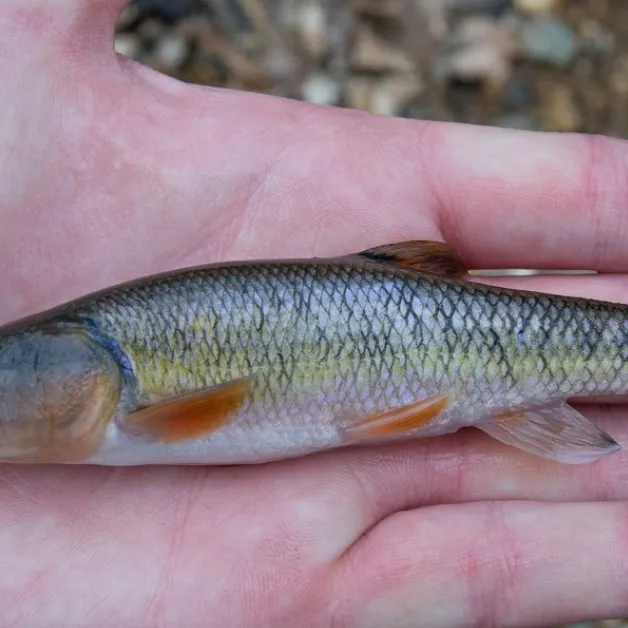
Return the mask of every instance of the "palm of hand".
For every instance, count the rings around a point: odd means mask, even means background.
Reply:
[[[110,30],[121,0],[51,3],[10,0],[0,10],[0,83],[5,87],[0,113],[0,185],[3,321],[103,286],[160,270],[222,259],[327,255],[410,238],[449,239],[472,265],[594,266],[603,270],[622,270],[628,263],[622,236],[626,147],[623,142],[570,137],[560,138],[408,122],[181,85],[119,58],[110,50]],[[132,469],[4,467],[0,471],[0,549],[5,567],[0,595],[3,624],[21,626],[92,625],[379,626],[529,625],[628,612],[624,581],[628,563],[625,507],[627,461],[623,453],[585,468],[560,467],[529,457],[472,432],[378,449],[345,450],[277,464],[235,469]],[[617,300],[623,294],[621,278],[535,279],[532,287]],[[620,408],[591,415],[621,443],[627,428]],[[87,31],[95,23],[103,24],[100,34]]]

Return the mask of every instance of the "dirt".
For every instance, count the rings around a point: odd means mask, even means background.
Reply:
[[[578,131],[628,137],[628,3],[622,0],[272,0],[136,0],[122,17],[116,43],[118,50],[156,69],[189,82],[255,91],[396,116],[555,131]],[[549,49],[539,55],[527,47],[523,31]]]

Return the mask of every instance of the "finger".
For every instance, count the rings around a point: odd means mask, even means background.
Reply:
[[[584,191],[582,171],[588,144],[584,138],[506,134],[502,131],[384,119],[241,94],[196,91],[195,87],[182,88],[174,95],[157,84],[145,92],[125,81],[108,84],[108,96],[118,95],[127,111],[119,114],[133,125],[108,128],[105,118],[80,141],[74,154],[89,154],[92,163],[118,163],[118,167],[101,178],[82,177],[71,195],[63,195],[64,232],[58,240],[50,241],[51,221],[60,215],[43,205],[30,206],[35,219],[25,234],[23,221],[11,223],[3,233],[5,257],[29,257],[37,267],[19,277],[43,302],[58,301],[115,282],[177,266],[227,259],[338,254],[404,238],[445,238],[455,244],[470,266],[593,267],[604,270],[628,268],[628,248],[625,243],[624,182],[620,176],[627,143],[598,139],[599,155],[590,165],[589,181],[596,180],[605,192],[594,197]],[[66,186],[68,163],[59,174],[53,161],[46,163],[47,179]],[[549,168],[553,173],[551,180],[540,175]],[[485,167],[476,169],[479,154]]]
[[[298,538],[312,540],[312,558],[319,562],[337,559],[361,535],[379,521],[398,511],[446,503],[478,502],[486,500],[615,501],[628,499],[628,422],[620,407],[604,410],[584,410],[599,425],[611,433],[625,449],[591,465],[574,466],[552,463],[503,445],[472,429],[446,437],[425,439],[381,448],[355,448],[265,465],[233,468],[164,468],[159,477],[177,477],[177,490],[184,485],[202,485],[210,503],[230,504],[226,513],[213,515],[214,524],[230,527],[233,521],[232,507],[242,511],[242,517],[252,526],[263,524],[278,530],[291,529]],[[44,468],[34,465],[17,466],[0,465],[0,481],[19,488],[18,498],[42,505],[62,504],[65,512],[73,501],[91,501],[94,486],[107,485],[115,478],[114,486],[106,492],[112,501],[103,501],[99,494],[98,508],[110,513],[114,501],[126,500],[144,491],[148,469],[116,470],[101,468],[86,469],[78,477],[75,469],[61,466]],[[10,497],[0,491],[0,501]],[[72,491],[58,489],[72,485]]]
[[[628,304],[628,276],[617,274],[592,274],[590,275],[539,275],[517,276],[483,276],[473,277],[472,280],[481,283],[519,290],[530,291],[572,297],[583,297],[607,302]]]
[[[400,512],[382,522],[354,545],[338,564],[333,590],[338,598],[336,623],[358,625],[365,628],[381,626],[447,628],[496,625],[502,627],[551,626],[566,622],[623,617],[628,611],[628,510],[625,503],[603,504],[547,504],[487,503],[433,507],[418,511]]]
[[[627,212],[622,211],[628,201],[628,142],[614,139],[516,132],[480,127],[376,118],[355,112],[319,111],[294,103],[285,103],[285,119],[289,109],[303,107],[302,124],[290,134],[287,145],[272,159],[272,173],[248,204],[249,211],[234,250],[257,256],[271,250],[295,255],[348,253],[365,246],[407,238],[444,238],[457,248],[466,263],[472,268],[519,267],[544,268],[580,268],[607,271],[628,269]],[[287,205],[291,197],[298,201]]]
[[[326,559],[341,556],[357,537],[393,513],[409,509],[447,503],[475,502],[489,500],[585,501],[628,499],[628,423],[625,409],[620,407],[598,408],[580,407],[582,412],[615,437],[623,448],[620,452],[589,465],[563,465],[541,459],[495,441],[477,430],[469,429],[446,437],[423,439],[385,447],[348,449],[241,471],[253,492],[264,491],[272,498],[267,489],[270,483],[288,509],[281,515],[288,520],[297,520],[307,536],[319,536],[326,539],[322,553]],[[223,471],[212,470],[210,475],[218,478]]]
[[[625,271],[628,267],[628,251],[624,245],[628,232],[628,214],[625,210],[628,199],[628,142],[597,136],[558,135],[494,130],[485,133],[483,128],[442,126],[431,128],[429,146],[424,150],[434,173],[431,179],[433,195],[437,200],[437,216],[445,236],[461,250],[469,264],[476,267],[579,268],[606,271]]]
[[[415,192],[416,198],[403,199],[399,213],[377,208],[384,218],[393,219],[392,232],[411,222],[402,211],[423,202],[433,211],[441,235],[456,245],[469,264],[482,268],[494,265],[569,268],[584,264],[586,268],[617,271],[628,268],[628,249],[623,245],[628,235],[628,213],[623,211],[628,200],[628,142],[596,136],[561,136],[484,128],[470,125],[428,124],[354,116],[350,117],[303,109],[304,115],[329,120],[331,130],[337,131],[341,142],[349,139],[349,155],[337,150],[339,171],[334,163],[322,164],[321,181],[337,172],[349,182],[367,183],[355,172],[362,161],[369,171],[373,154],[382,162],[373,164],[375,178],[368,187],[374,193],[339,204],[334,198],[341,186],[315,199],[320,226],[329,215],[321,212],[323,203],[347,208],[349,220],[355,210],[375,211],[365,203],[381,198],[389,208],[397,199],[391,185],[398,182],[402,191]],[[303,159],[292,159],[294,146],[303,142],[305,162],[309,162],[308,148],[321,137],[306,124],[302,137],[294,136],[289,145],[277,145],[276,150],[284,159],[260,165],[263,172],[272,167],[273,177],[281,186],[289,185],[302,175]],[[126,2],[122,0],[70,1],[82,17],[78,22],[91,32],[100,31],[110,41],[115,21]],[[400,175],[407,175],[406,161],[420,180],[399,180]],[[298,103],[285,102],[285,115],[297,115]],[[380,187],[386,174],[394,175],[388,186]],[[329,248],[343,241],[342,235],[329,242]],[[299,212],[290,219],[291,227],[299,223]],[[259,199],[276,193],[273,185]],[[386,141],[388,124],[392,141]],[[367,214],[366,225],[374,220]],[[309,154],[314,156],[318,153],[314,147]],[[278,190],[278,200],[286,195]],[[400,219],[399,228],[394,223],[394,218]],[[278,114],[273,106],[271,115]]]
[[[626,141],[523,133],[493,129],[388,119],[251,95],[186,86],[134,66],[95,70],[93,102],[103,103],[99,108],[81,106],[74,120],[88,120],[77,138],[68,133],[50,137],[39,150],[30,147],[27,157],[40,165],[40,178],[56,190],[51,210],[49,194],[36,193],[18,171],[19,189],[10,190],[11,207],[17,208],[2,233],[9,294],[18,283],[27,294],[8,315],[39,307],[112,283],[172,267],[230,258],[325,255],[353,251],[374,244],[410,237],[445,238],[454,243],[470,266],[575,266],[622,270],[626,265],[624,217]],[[53,226],[61,211],[65,227],[59,238],[50,238]],[[65,159],[61,165],[55,155],[66,143]],[[101,176],[84,176],[86,165]],[[30,221],[23,221],[23,207],[28,207]],[[14,263],[27,257],[33,266]],[[113,6],[93,1],[91,7]]]

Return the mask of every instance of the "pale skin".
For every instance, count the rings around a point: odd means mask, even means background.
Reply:
[[[0,317],[3,323],[95,289],[157,271],[226,259],[331,255],[412,238],[448,240],[471,267],[596,268],[606,276],[501,281],[528,288],[628,302],[628,175],[628,142],[588,136],[557,136],[398,120],[177,83],[114,54],[111,35],[124,0],[3,0],[0,9],[0,215]],[[301,460],[248,468],[112,468],[0,466],[0,624],[20,628],[93,626],[370,627],[540,626],[628,614],[628,453],[624,451],[586,467],[561,466],[518,452],[471,430],[453,436],[387,447],[326,453]],[[628,419],[625,409],[587,406],[585,414],[628,447]]]

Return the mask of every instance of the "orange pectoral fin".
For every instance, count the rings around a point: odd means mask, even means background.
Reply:
[[[216,430],[227,422],[242,404],[250,388],[250,379],[240,379],[206,390],[163,401],[137,411],[125,418],[126,426],[135,432],[141,432],[166,442],[178,442],[193,439]]]
[[[380,438],[399,436],[424,426],[441,414],[449,404],[449,398],[442,395],[435,395],[408,405],[366,417],[346,428],[345,433],[345,439],[350,442],[354,442]]]

